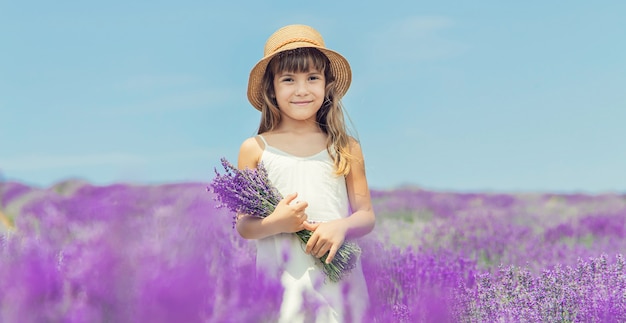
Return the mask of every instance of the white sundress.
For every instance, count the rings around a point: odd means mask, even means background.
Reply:
[[[306,321],[325,322],[361,322],[368,302],[367,288],[359,260],[350,274],[337,284],[325,279],[325,275],[318,264],[319,260],[304,252],[304,245],[293,233],[284,233],[257,240],[257,269],[276,274],[281,280],[284,290],[280,314],[280,322],[302,322]],[[261,160],[268,172],[269,179],[283,196],[296,192],[299,193],[295,201],[305,201],[309,204],[305,211],[310,222],[325,222],[349,216],[349,204],[346,185],[344,176],[334,175],[334,164],[326,149],[309,157],[297,157],[269,145],[263,137],[258,135],[265,145]],[[302,306],[305,301],[309,305],[313,302],[315,306]]]

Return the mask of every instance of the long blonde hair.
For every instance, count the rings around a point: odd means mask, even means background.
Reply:
[[[264,100],[261,110],[262,115],[259,127],[258,134],[273,130],[277,127],[281,120],[280,112],[275,98],[273,82],[275,74],[283,71],[294,72],[307,72],[312,68],[323,72],[325,80],[325,99],[316,116],[316,121],[321,130],[327,135],[326,147],[334,162],[336,174],[346,176],[350,171],[350,164],[353,158],[350,152],[350,138],[345,123],[343,107],[341,103],[341,98],[335,95],[335,78],[330,68],[330,61],[322,52],[314,48],[304,47],[279,53],[268,63],[262,82],[263,96]]]

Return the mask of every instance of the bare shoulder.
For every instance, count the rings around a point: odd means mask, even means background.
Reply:
[[[355,161],[361,163],[363,163],[363,154],[360,142],[355,138],[353,137],[349,137],[349,150],[354,162]]]
[[[346,177],[346,183],[349,197],[352,209],[356,212],[362,211],[368,213],[368,218],[373,222],[374,216],[372,209],[371,198],[366,173],[364,158],[361,147],[361,145],[357,139],[350,137],[349,143],[350,153],[350,170]]]
[[[251,168],[256,168],[260,160],[264,147],[262,142],[257,136],[251,137],[244,140],[240,147],[238,161],[238,169]]]
[[[355,138],[351,136],[350,135],[348,142],[349,145],[351,150],[356,149],[360,150],[360,142]]]

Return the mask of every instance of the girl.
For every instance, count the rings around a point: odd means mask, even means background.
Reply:
[[[331,262],[337,250],[345,240],[361,237],[373,229],[375,222],[361,148],[358,142],[347,134],[340,99],[348,90],[351,80],[351,69],[346,59],[336,52],[326,48],[320,34],[310,26],[290,25],[277,30],[266,42],[264,58],[255,65],[250,74],[248,86],[248,99],[255,108],[261,111],[261,120],[257,136],[245,140],[240,147],[238,163],[239,169],[254,168],[261,162],[265,165],[270,180],[284,197],[272,214],[263,219],[243,214],[238,215],[237,230],[242,237],[257,240],[257,269],[279,275],[284,288],[280,317],[281,322],[315,321],[324,322],[362,321],[368,298],[366,286],[359,262],[349,275],[338,283],[324,281],[324,275],[317,263],[319,258],[328,253],[327,261]],[[305,229],[314,231],[305,248],[293,233]]]

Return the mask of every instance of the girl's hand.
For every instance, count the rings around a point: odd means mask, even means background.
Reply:
[[[297,193],[288,194],[283,200],[281,200],[273,212],[268,216],[264,220],[276,228],[279,232],[290,233],[296,232],[304,229],[304,224],[308,216],[304,212],[309,203],[300,200],[292,205],[290,204],[297,197]]]
[[[304,228],[313,232],[313,233],[306,246],[305,252],[310,254],[318,258],[320,258],[328,252],[328,257],[325,259],[327,264],[333,260],[336,253],[343,243],[345,239],[347,228],[343,221],[341,219],[328,222],[311,224],[307,222],[305,222]]]

